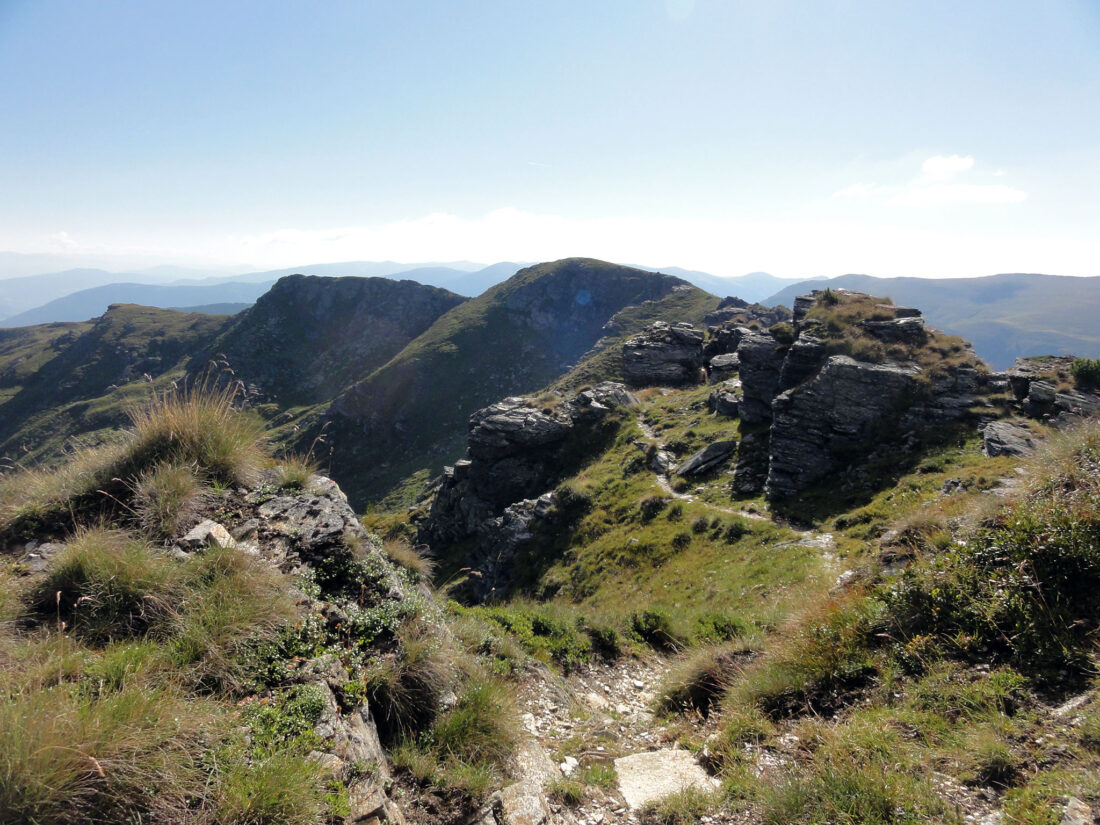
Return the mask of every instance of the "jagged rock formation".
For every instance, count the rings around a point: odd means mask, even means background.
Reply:
[[[537,521],[551,519],[558,503],[552,488],[602,445],[615,428],[607,426],[613,410],[638,403],[622,383],[604,382],[547,411],[526,398],[510,397],[477,412],[470,418],[466,457],[444,471],[443,479],[420,531],[420,539],[438,554],[458,544],[474,539],[474,546],[465,563],[476,572],[474,590],[480,599],[501,591],[510,579],[511,563],[517,549],[531,538]]]
[[[443,289],[388,278],[328,277],[293,275],[281,278],[254,306],[237,316],[230,327],[212,344],[212,355],[224,356],[238,378],[253,386],[260,400],[290,405],[311,404],[330,400],[347,387],[382,366],[445,313],[468,299]]]
[[[770,421],[772,416],[771,403],[779,389],[780,375],[788,348],[782,345],[769,333],[746,331],[738,342],[737,353],[740,364],[739,372],[743,396],[739,409],[742,421],[748,424],[762,424]]]
[[[627,341],[623,347],[623,375],[631,386],[675,386],[698,382],[703,360],[703,332],[686,323],[670,324],[659,320],[645,331]]]
[[[785,498],[794,495],[848,463],[849,457],[860,452],[878,425],[903,408],[915,390],[918,370],[912,367],[860,363],[847,356],[831,356],[814,378],[779,395],[773,400],[768,472],[765,490],[769,498]]]
[[[764,493],[771,499],[787,499],[841,471],[876,445],[899,440],[925,427],[965,417],[981,384],[975,356],[965,354],[958,362],[925,369],[909,358],[930,340],[918,310],[873,303],[873,320],[859,320],[857,333],[880,346],[893,345],[889,352],[906,353],[902,360],[878,362],[859,360],[829,348],[850,346],[851,339],[829,339],[842,329],[834,320],[831,329],[818,318],[807,317],[821,296],[820,292],[797,298],[794,308],[794,340],[787,344],[777,335],[744,330],[737,345],[742,393],[738,408],[745,430],[733,487],[740,494]],[[829,295],[830,302],[870,302],[870,295],[843,292]],[[713,406],[730,404],[718,395]]]

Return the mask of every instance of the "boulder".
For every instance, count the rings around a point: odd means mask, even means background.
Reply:
[[[714,384],[727,380],[736,374],[740,365],[738,354],[734,352],[714,356],[707,362],[707,377],[709,383]]]
[[[1030,431],[1026,427],[1006,421],[996,421],[986,425],[982,431],[984,454],[990,457],[994,457],[1002,455],[1015,456],[1026,456],[1034,453],[1035,443]]]
[[[730,458],[737,449],[737,440],[724,440],[714,442],[698,452],[679,465],[676,471],[676,476],[702,475],[715,469]]]
[[[214,548],[228,548],[236,546],[236,542],[225,527],[212,520],[207,519],[201,522],[193,528],[179,540],[179,544],[183,549],[192,551],[209,547]]]
[[[741,399],[741,382],[737,380],[730,380],[722,383],[713,390],[708,397],[708,409],[720,415],[732,418],[739,417],[739,403]]]
[[[693,384],[698,381],[702,362],[704,333],[689,324],[681,323],[671,325],[665,322],[655,322],[649,329],[627,341],[623,346],[623,374],[629,384],[636,386],[675,385]]]

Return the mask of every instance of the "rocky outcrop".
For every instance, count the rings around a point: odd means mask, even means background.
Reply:
[[[828,354],[850,346],[852,339],[836,336],[836,320],[808,319],[807,314],[824,293],[815,292],[794,301],[794,340],[786,345],[770,334],[745,331],[738,344],[742,398],[737,406],[744,428],[734,480],[734,491],[745,496],[764,492],[771,500],[787,499],[845,470],[872,451],[911,440],[921,429],[967,417],[985,378],[975,367],[976,356],[924,370],[917,363],[860,361],[844,354]],[[917,309],[874,304],[872,319],[856,323],[857,336],[894,346],[919,347],[927,343],[929,334]],[[867,307],[867,295],[836,290],[829,305],[851,300]],[[712,396],[711,406],[716,409],[722,396]]]
[[[623,374],[627,382],[633,386],[676,386],[698,382],[703,361],[703,332],[686,323],[669,324],[659,320],[642,333],[631,338],[624,344],[622,354]]]
[[[715,310],[705,315],[705,323],[709,326],[720,326],[726,324],[735,324],[743,327],[753,323],[762,328],[766,328],[778,323],[791,320],[792,314],[785,306],[780,305],[769,307],[759,303],[750,303],[742,299],[730,296],[723,299]]]
[[[431,546],[437,555],[446,554],[451,546],[474,539],[465,564],[477,573],[472,584],[478,598],[491,598],[511,579],[511,563],[518,549],[531,539],[539,522],[552,519],[559,513],[553,487],[578,467],[580,462],[597,450],[616,429],[612,410],[637,404],[635,397],[620,383],[606,382],[581,392],[548,411],[528,398],[510,397],[475,413],[470,420],[466,457],[447,469],[419,531],[421,541]]]
[[[1079,417],[1100,415],[1100,393],[1065,388],[1064,380],[1070,376],[1074,356],[1043,356],[1017,359],[1015,363],[1004,375],[1015,397],[1025,413],[1035,418],[1043,418],[1058,424]]]

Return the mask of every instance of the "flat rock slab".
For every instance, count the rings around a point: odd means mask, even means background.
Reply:
[[[665,749],[656,751],[635,754],[614,760],[620,791],[631,809],[638,809],[650,803],[692,787],[712,792],[719,784],[703,770],[689,751],[681,749]]]

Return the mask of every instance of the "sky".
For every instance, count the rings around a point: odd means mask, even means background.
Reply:
[[[226,0],[0,0],[0,251],[122,256],[137,263],[220,264],[271,268],[345,260],[529,262],[579,255],[654,266],[680,266],[730,276],[760,270],[788,278],[840,274],[974,276],[1008,271],[1100,276],[1100,3],[1095,0],[803,0],[328,0],[322,3]]]

